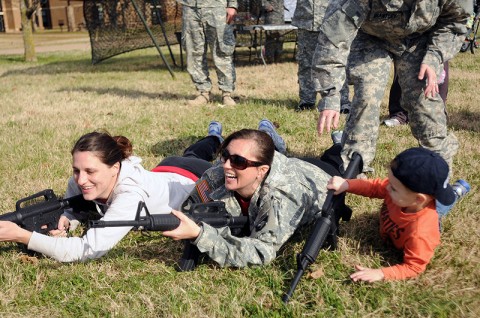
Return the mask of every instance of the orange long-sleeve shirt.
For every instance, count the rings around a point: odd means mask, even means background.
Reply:
[[[414,277],[423,272],[433,256],[435,248],[440,244],[440,235],[438,219],[434,200],[425,208],[415,213],[406,213],[402,212],[401,208],[394,204],[386,188],[389,183],[388,179],[376,179],[370,180],[350,179],[348,192],[367,197],[383,199],[384,201],[380,215],[380,233],[383,239],[391,241],[396,248],[403,250],[404,255],[402,264],[382,268],[386,280],[399,280]]]

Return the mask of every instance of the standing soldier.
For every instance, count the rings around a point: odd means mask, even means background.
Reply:
[[[298,73],[299,93],[300,101],[295,110],[299,111],[311,109],[315,107],[317,92],[316,94],[314,83],[312,79],[312,66],[313,54],[317,44],[320,27],[322,21],[328,4],[328,0],[297,0],[296,8],[292,20],[292,24],[298,28],[297,42],[298,48],[296,57],[298,64]]]
[[[402,0],[391,1],[373,0],[341,0],[330,1],[319,33],[318,44],[315,51],[313,72],[316,90],[321,93],[322,99],[319,105],[320,115],[317,126],[318,134],[339,126],[340,97],[339,92],[345,78],[345,67],[349,53],[349,70],[355,93],[353,98],[351,112],[344,131],[342,158],[346,166],[354,152],[361,153],[364,164],[364,171],[373,171],[369,166],[374,158],[378,133],[380,107],[390,74],[390,69],[392,60],[397,72],[402,93],[402,104],[408,113],[412,133],[421,146],[440,154],[449,164],[451,168],[453,158],[458,148],[458,142],[455,136],[447,131],[447,121],[444,102],[438,94],[437,79],[442,71],[444,62],[454,57],[459,51],[466,33],[466,22],[472,5],[471,0],[426,0],[422,1]]]
[[[283,49],[283,40],[284,42],[282,31],[266,31],[265,48],[265,56],[267,63],[279,63]],[[263,9],[265,13],[265,24],[273,24],[277,25],[285,23],[284,14],[284,0],[263,0]]]
[[[215,69],[217,74],[219,87],[222,92],[222,104],[229,106],[233,106],[236,104],[231,95],[235,88],[235,84],[236,76],[233,61],[233,55],[235,47],[235,40],[232,23],[237,12],[237,0],[206,0],[202,1],[192,0],[178,0],[182,5],[183,9],[182,14],[182,40],[185,46],[187,58],[187,69],[199,94],[193,99],[188,101],[188,105],[195,106],[205,105],[212,100],[211,94],[212,84],[209,74],[207,62],[207,45],[212,53]]]

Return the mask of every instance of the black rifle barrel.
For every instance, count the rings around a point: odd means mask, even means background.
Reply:
[[[286,303],[288,302],[301,279],[308,266],[314,263],[332,227],[332,218],[331,211],[334,204],[334,190],[328,190],[326,199],[322,208],[322,216],[316,220],[314,228],[304,246],[302,252],[297,255],[297,272],[291,283],[290,288],[282,297],[282,301]],[[349,179],[354,178],[360,171],[362,163],[362,157],[357,153],[355,153],[352,158],[342,178]]]
[[[105,221],[101,220],[89,222],[89,226],[93,228],[106,227],[119,227],[124,226],[137,227],[141,227],[146,230],[153,231],[168,231],[177,228],[180,224],[180,220],[172,214],[153,214],[145,217],[141,217],[139,220],[123,221]],[[248,220],[247,216],[230,217],[216,216],[209,215],[209,213],[202,213],[192,217],[187,214],[190,217],[197,223],[202,221],[214,227],[228,226],[232,228],[244,226]]]

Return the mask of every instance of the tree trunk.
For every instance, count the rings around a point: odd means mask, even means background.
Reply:
[[[29,8],[30,0],[20,0],[20,4],[21,20],[22,30],[24,45],[24,57],[26,62],[36,62],[37,60],[35,49],[33,37],[32,22],[32,14],[29,14]]]

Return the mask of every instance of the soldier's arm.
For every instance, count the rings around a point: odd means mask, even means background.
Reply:
[[[435,24],[432,28],[429,37],[429,42],[427,52],[422,63],[426,64],[438,70],[440,65],[452,58],[458,53],[463,42],[466,32],[467,32],[466,25],[471,9],[473,6],[471,0],[446,0],[440,2],[442,11]]]
[[[316,90],[322,95],[322,99],[319,105],[319,111],[328,110],[340,111],[340,91],[345,80],[345,70],[351,44],[367,15],[367,1],[361,0],[342,0],[338,1],[330,1],[321,27],[317,45],[313,59],[313,78]]]

